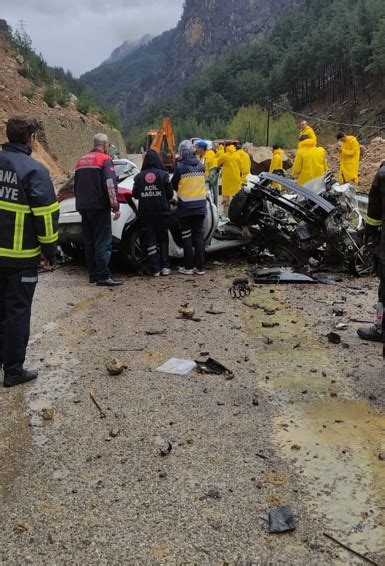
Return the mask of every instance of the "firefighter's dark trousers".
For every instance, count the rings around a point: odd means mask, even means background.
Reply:
[[[31,310],[32,302],[37,282],[37,267],[22,269],[0,268],[0,362],[3,366],[5,375],[16,375],[22,372],[25,359],[27,346],[29,342]]]

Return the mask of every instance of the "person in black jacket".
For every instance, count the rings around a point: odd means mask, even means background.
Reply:
[[[139,202],[139,216],[144,226],[147,251],[151,266],[153,275],[157,277],[161,275],[167,276],[171,274],[169,259],[169,239],[168,234],[170,215],[170,208],[169,201],[173,199],[173,194],[168,173],[164,169],[161,159],[157,152],[153,150],[149,150],[145,156],[141,171],[134,179],[133,195]]]
[[[46,266],[54,264],[57,249],[59,206],[49,174],[45,167],[30,157],[38,126],[37,122],[24,116],[14,116],[8,120],[6,130],[9,143],[5,143],[0,154],[0,350],[0,364],[4,371],[4,387],[12,387],[37,378],[38,372],[24,370],[24,365],[30,330],[31,307],[38,278],[38,266],[40,260]]]
[[[372,248],[376,259],[377,274],[379,278],[379,283],[377,312],[374,325],[366,328],[359,328],[357,332],[360,338],[366,341],[385,342],[385,316],[384,312],[385,304],[385,162],[383,162],[380,167],[373,181],[369,195],[368,210],[365,222],[365,226],[366,238],[368,247]]]

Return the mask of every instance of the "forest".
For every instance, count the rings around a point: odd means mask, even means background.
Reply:
[[[234,135],[242,139],[256,114],[264,121],[267,105],[272,104],[277,110],[277,117],[284,125],[284,132],[278,127],[272,137],[272,142],[290,145],[296,121],[289,115],[279,115],[278,106],[299,110],[314,102],[325,103],[341,102],[348,98],[358,102],[361,93],[378,94],[384,87],[383,81],[385,70],[385,0],[305,0],[302,5],[287,11],[280,17],[270,33],[262,40],[231,50],[184,82],[177,93],[152,105],[147,111],[138,116],[135,130],[130,133],[129,139],[132,145],[137,144],[147,126],[158,123],[161,113],[168,113],[173,119],[179,138],[197,133],[209,138]],[[255,127],[250,139],[255,143],[264,143],[264,128]]]

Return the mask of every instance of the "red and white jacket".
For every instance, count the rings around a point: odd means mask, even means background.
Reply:
[[[94,149],[80,158],[76,165],[74,189],[76,200],[76,208],[78,211],[87,210],[111,210],[115,212],[119,210],[117,180],[113,163],[110,156],[97,149]]]

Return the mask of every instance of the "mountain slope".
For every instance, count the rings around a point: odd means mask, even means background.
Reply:
[[[101,104],[118,106],[128,129],[135,121],[135,116],[152,103],[173,92],[183,80],[222,53],[228,48],[248,43],[261,37],[275,22],[277,18],[288,8],[302,4],[305,0],[239,0],[198,0],[186,0],[183,15],[176,28],[164,33],[119,62],[102,66],[82,76],[82,80],[93,92]]]
[[[122,60],[130,55],[139,48],[144,46],[148,44],[154,37],[149,34],[145,34],[142,38],[133,41],[127,40],[113,51],[108,59],[105,60],[102,65],[106,64],[115,63]]]

